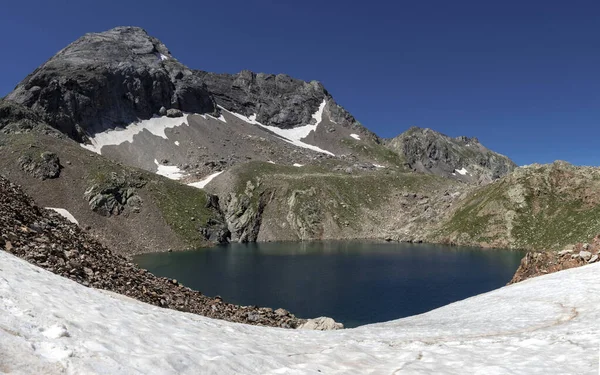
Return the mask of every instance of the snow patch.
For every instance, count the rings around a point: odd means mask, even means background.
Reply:
[[[304,165],[303,164],[295,163],[292,165],[295,167],[303,167]]]
[[[170,58],[163,54],[160,54],[160,57],[161,61],[164,61],[169,59]]]
[[[184,125],[188,125],[187,118],[187,114],[183,117],[175,118],[170,118],[165,116],[161,117],[155,117],[130,124],[123,129],[114,129],[94,134],[90,139],[91,144],[81,144],[82,147],[101,155],[101,150],[103,146],[118,145],[127,142],[132,143],[134,136],[145,130],[156,136],[166,139],[165,129],[173,128]]]
[[[377,164],[373,164],[373,166],[375,166],[377,168],[386,168],[386,166]]]
[[[43,342],[39,344],[34,346],[36,353],[45,358],[51,363],[52,363],[64,360],[72,356],[74,351],[62,345],[57,345],[53,343],[47,342]]]
[[[197,188],[202,189],[216,177],[225,171],[220,171],[215,173],[214,173],[197,182],[188,184],[188,186],[191,186]]]
[[[207,116],[213,119],[218,120],[224,123],[228,123],[227,122],[224,116],[222,114],[217,118],[213,116],[209,115]],[[204,118],[206,119],[206,115]]]
[[[463,167],[462,169],[458,170],[456,170],[456,173],[458,173],[462,175],[465,175],[469,172]]]
[[[62,208],[58,208],[46,207],[46,209],[52,210],[56,212],[68,220],[72,223],[79,225],[79,223],[71,213],[67,210]]]
[[[360,136],[357,134],[350,134],[351,137],[357,140],[361,140]]]
[[[156,174],[166,177],[173,180],[179,180],[184,176],[184,172],[180,170],[177,166],[169,166],[160,164],[155,158],[154,162],[157,166],[157,170]]]
[[[267,162],[271,164],[277,164],[273,161],[269,160]]]
[[[273,126],[264,125],[256,120],[257,115],[253,114],[248,117],[234,112],[229,111],[222,107],[219,108],[250,124],[257,125],[268,130],[277,135],[285,141],[296,146],[327,154],[332,156],[336,155],[326,150],[324,150],[316,146],[308,144],[302,141],[301,140],[307,137],[312,131],[316,131],[317,127],[322,121],[323,112],[326,105],[326,100],[323,100],[319,108],[311,117],[316,120],[316,124],[312,125],[306,125],[297,127],[290,129],[283,129]]]
[[[42,332],[42,335],[48,338],[55,339],[57,339],[63,337],[68,337],[70,336],[67,329],[64,325],[57,324],[50,327]]]
[[[121,374],[138,373],[167,373],[196,374],[200,369],[206,373],[277,374],[331,373],[376,374],[408,373],[419,374],[593,374],[598,372],[598,339],[600,332],[600,264],[594,264],[542,276],[463,300],[423,314],[394,321],[338,331],[321,332],[288,330],[231,323],[153,306],[122,296],[84,286],[36,267],[0,250],[0,351],[9,369],[49,368],[48,363],[60,361],[62,367],[53,372]],[[73,326],[69,337],[54,339],[41,335],[39,328],[51,325]],[[7,301],[28,314],[19,315],[4,307]]]
[[[175,141],[174,143],[176,146],[180,146],[180,142],[179,141]]]

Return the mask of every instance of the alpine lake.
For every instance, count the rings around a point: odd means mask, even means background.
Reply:
[[[392,320],[423,313],[448,304],[502,287],[509,282],[519,265],[525,252],[423,244],[391,243],[370,241],[320,241],[316,242],[296,242],[233,244],[194,251],[143,254],[134,258],[134,262],[158,276],[176,279],[184,285],[210,296],[219,295],[229,303],[287,309],[300,318],[330,317],[350,328],[362,325]]]

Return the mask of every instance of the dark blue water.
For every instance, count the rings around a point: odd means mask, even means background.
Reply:
[[[234,244],[223,247],[186,252],[147,254],[136,257],[135,262],[156,275],[175,278],[180,282],[209,296],[220,295],[228,302],[244,305],[255,305],[276,308],[282,307],[301,317],[329,316],[349,327],[396,319],[425,312],[444,305],[504,286],[516,271],[523,253],[519,252],[443,246],[353,241],[329,241],[329,242]]]

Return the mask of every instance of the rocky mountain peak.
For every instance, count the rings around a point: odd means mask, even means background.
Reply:
[[[38,111],[44,115],[49,124],[78,141],[83,141],[90,135],[117,126],[123,126],[140,119],[147,119],[158,113],[161,107],[172,108],[195,113],[212,113],[216,111],[215,103],[202,82],[192,71],[172,57],[167,47],[157,39],[148,35],[145,30],[135,27],[118,27],[105,32],[86,34],[62,50],[27,77],[7,96],[7,100],[13,101]]]
[[[488,183],[509,173],[516,168],[516,164],[507,157],[491,151],[482,145],[477,138],[471,138],[464,136],[452,138],[431,129],[415,127],[413,126],[397,137],[387,141],[387,146],[404,157],[409,167],[416,171],[438,174],[443,176],[459,178],[469,182]]]

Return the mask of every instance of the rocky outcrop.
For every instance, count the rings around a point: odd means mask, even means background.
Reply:
[[[460,137],[452,138],[432,130],[414,127],[397,137],[386,142],[387,147],[402,155],[405,159],[407,166],[416,171],[432,173],[448,177],[454,177],[481,184],[486,184],[506,175],[513,171],[518,166],[507,157],[489,150],[479,143],[477,138]]]
[[[41,134],[50,135],[56,138],[68,138],[63,134],[46,123],[43,116],[31,109],[14,102],[0,99],[0,134],[20,134],[33,132]]]
[[[154,305],[230,321],[258,325],[288,328],[294,328],[306,322],[283,309],[260,308],[255,306],[238,306],[224,302],[220,297],[211,298],[180,284],[177,280],[157,277],[131,263],[126,259],[113,253],[95,240],[92,236],[53,211],[43,209],[37,206],[15,185],[0,176],[0,249],[10,253],[49,271],[89,287],[111,291]]]
[[[297,329],[312,330],[326,331],[343,329],[344,327],[342,323],[335,322],[332,318],[326,317],[318,317],[320,318],[310,319],[304,323],[298,326]]]
[[[247,181],[245,190],[239,194],[233,192],[229,193],[223,209],[228,228],[231,234],[231,241],[244,243],[256,241],[260,230],[263,210],[272,197],[268,192],[259,190],[261,183],[260,178],[255,181]]]
[[[528,252],[522,260],[518,269],[509,284],[520,282],[530,278],[567,269],[578,267],[597,262],[600,254],[600,235],[595,237],[591,243],[579,243],[560,251]]]
[[[206,203],[205,208],[213,210],[215,214],[213,217],[209,218],[204,227],[199,227],[199,230],[204,237],[205,240],[218,244],[224,244],[228,243],[231,237],[231,233],[229,229],[226,221],[220,206],[219,197],[211,194],[206,194]]]
[[[104,175],[97,179],[97,183],[88,188],[84,193],[84,197],[93,211],[101,215],[106,216],[119,215],[127,208],[136,213],[139,213],[143,200],[136,192],[136,190],[143,187],[146,183],[144,179],[129,173],[124,172],[121,174],[111,173],[106,176]]]
[[[62,167],[59,158],[55,153],[45,151],[38,154],[32,152],[21,156],[18,160],[19,167],[24,171],[36,178],[42,180],[58,178]]]
[[[49,124],[75,140],[84,141],[88,135],[110,128],[131,123],[138,119],[147,119],[158,113],[161,107],[196,113],[212,113],[216,110],[213,100],[198,76],[171,56],[166,46],[138,27],[119,27],[105,32],[87,34],[65,48],[23,80],[6,99],[36,110],[43,115]]]
[[[256,120],[262,124],[284,128],[292,128],[300,125],[313,124],[315,120],[311,117],[317,112],[322,102],[326,101],[328,105],[325,109],[330,117],[336,124],[349,128],[358,129],[363,135],[378,139],[375,135],[367,130],[350,114],[336,103],[320,82],[316,81],[308,82],[296,79],[284,74],[272,74],[256,73],[246,70],[236,74],[219,74],[200,71],[196,71],[219,105],[229,110],[249,117],[256,113]]]

